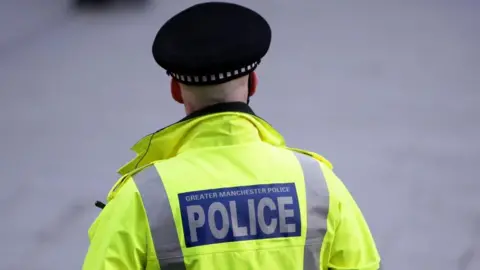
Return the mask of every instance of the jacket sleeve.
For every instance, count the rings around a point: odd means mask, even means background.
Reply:
[[[90,245],[83,266],[83,270],[104,270],[129,269],[134,270],[146,268],[147,260],[147,240],[150,236],[147,218],[145,212],[140,195],[134,183],[130,178],[125,183],[113,199],[109,201],[92,225],[89,231]]]
[[[331,195],[331,203],[333,203],[331,209],[332,215],[336,221],[331,224],[335,224],[333,242],[331,245],[328,268],[333,270],[336,269],[376,270],[380,269],[380,257],[377,250],[375,242],[368,225],[360,209],[351,195],[343,183],[331,170],[324,168],[324,172]]]

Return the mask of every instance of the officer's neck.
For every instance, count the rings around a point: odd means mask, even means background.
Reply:
[[[210,114],[225,112],[235,112],[246,113],[250,114],[255,115],[253,111],[246,102],[225,102],[221,103],[217,103],[206,106],[193,110],[189,114],[187,111],[187,116],[181,121],[192,119],[197,117],[204,116]]]

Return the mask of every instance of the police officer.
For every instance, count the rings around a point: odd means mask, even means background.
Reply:
[[[171,77],[171,96],[178,102],[184,104],[187,116],[178,122],[141,139],[132,149],[137,153],[137,157],[118,170],[122,177],[108,194],[108,203],[89,230],[91,244],[84,263],[84,269],[91,270],[111,269],[188,270],[223,269],[272,269],[279,270],[350,269],[379,270],[380,259],[368,226],[354,200],[332,170],[332,165],[320,155],[307,151],[287,147],[281,135],[265,121],[257,116],[247,104],[249,97],[255,93],[257,82],[254,71],[270,47],[271,29],[263,17],[249,9],[232,3],[210,2],[192,6],[167,21],[159,31],[153,43],[153,56],[156,61]]]

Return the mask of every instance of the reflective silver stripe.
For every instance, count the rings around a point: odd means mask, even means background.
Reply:
[[[183,256],[172,212],[166,191],[164,187],[163,182],[156,168],[152,165],[135,174],[133,178],[141,195],[148,219],[156,253],[161,270],[185,270],[186,268],[184,263]]]
[[[327,184],[320,166],[319,161],[309,156],[296,152],[294,152],[303,170],[306,191],[307,209],[307,230],[306,241],[304,251],[304,270],[320,270],[320,253],[323,241],[327,228],[327,219],[329,208],[329,196]]]

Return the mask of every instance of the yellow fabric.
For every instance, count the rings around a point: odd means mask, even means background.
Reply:
[[[330,203],[328,221],[328,233],[323,248],[328,250],[325,255],[328,260],[324,260],[324,269],[347,269],[370,270],[377,270],[380,266],[380,257],[376,245],[361,211],[353,198],[341,180],[335,175],[333,171],[322,164],[322,170],[328,186],[330,198]]]
[[[92,225],[89,230],[90,246],[82,268],[85,270],[112,270],[129,269],[133,270],[137,269],[156,270],[160,269],[153,247],[153,243],[147,219],[140,195],[133,181],[129,177],[122,188],[117,193],[115,197],[111,199]]]
[[[290,151],[280,148],[275,148],[258,140],[253,140],[242,145],[227,147],[218,147],[202,150],[201,158],[194,152],[185,152],[179,155],[178,158],[159,163],[158,168],[161,173],[171,204],[174,208],[172,212],[177,213],[174,217],[177,226],[181,245],[185,246],[183,230],[179,207],[179,202],[177,194],[190,191],[251,185],[295,182],[299,198],[300,213],[306,213],[305,189],[300,166],[287,166],[296,163],[295,157]],[[299,269],[300,262],[303,262],[303,252],[306,234],[306,227],[304,227],[301,237],[266,239],[255,241],[248,241],[230,242],[182,249],[186,264],[194,266],[188,269],[215,269],[211,266],[219,266],[226,265],[231,270],[250,269]],[[306,215],[301,215],[302,223],[307,224]],[[271,170],[272,167],[279,167],[275,170]]]
[[[191,132],[191,130],[201,123],[202,125],[201,130],[216,129],[214,136],[230,140],[235,140],[242,142],[248,140],[248,137],[259,135],[261,140],[274,146],[285,147],[285,142],[282,136],[265,121],[252,115],[241,113],[228,112],[203,116],[175,124],[157,132],[146,136],[140,140],[131,148],[138,156],[119,169],[118,173],[124,175],[136,168],[141,167],[154,161],[168,159],[189,148],[192,143],[201,147],[205,146],[214,147],[216,146],[215,138],[209,137],[203,138],[200,140],[191,140],[198,136],[198,132]],[[233,118],[243,123],[250,122],[257,130],[248,125],[249,129],[229,130],[230,125],[227,120]],[[231,132],[242,132],[243,137],[236,136]]]
[[[228,112],[205,116],[176,124],[141,140],[132,148],[138,156],[121,168],[118,172],[123,175],[108,195],[108,203],[92,226],[89,232],[91,244],[85,260],[84,269],[90,270],[139,269],[160,270],[155,252],[146,214],[137,188],[130,176],[143,167],[154,163],[162,178],[173,210],[175,222],[188,270],[219,269],[268,269],[287,270],[302,269],[303,255],[306,233],[306,208],[305,189],[301,168],[291,150],[302,152],[317,158],[327,180],[330,196],[330,208],[328,218],[328,230],[324,240],[320,255],[322,264],[321,269],[353,269],[370,270],[377,269],[380,260],[373,240],[361,212],[343,184],[333,173],[331,164],[325,159],[317,154],[302,150],[286,148],[283,137],[264,121],[252,115]],[[254,241],[244,241],[185,248],[182,224],[178,208],[178,193],[189,191],[265,183],[285,183],[294,181],[296,184],[302,222],[302,236],[298,237],[267,239]]]

